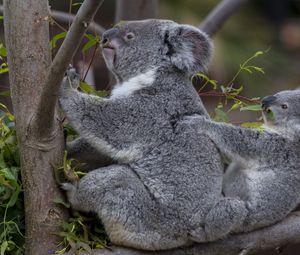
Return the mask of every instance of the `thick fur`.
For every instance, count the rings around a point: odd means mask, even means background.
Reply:
[[[106,63],[118,81],[109,98],[101,98],[81,93],[72,87],[78,78],[71,69],[62,84],[59,101],[68,119],[80,135],[84,146],[96,151],[98,157],[107,156],[114,160],[115,164],[100,168],[90,172],[75,184],[65,183],[63,186],[74,209],[95,212],[102,221],[111,240],[116,244],[151,250],[167,249],[189,244],[194,241],[199,242],[211,241],[223,237],[243,221],[246,211],[244,203],[237,199],[223,198],[222,193],[223,165],[217,148],[208,136],[194,130],[191,125],[181,121],[184,117],[193,115],[209,117],[197,93],[191,84],[190,77],[195,71],[203,71],[207,66],[211,53],[211,43],[207,36],[196,28],[164,20],[144,20],[146,21],[123,22],[103,34],[103,53]],[[76,141],[77,147],[80,142]]]
[[[248,231],[276,223],[282,219],[298,205],[300,201],[299,191],[300,193],[300,159],[299,155],[300,149],[300,90],[294,90],[292,91],[283,91],[273,96],[267,97],[262,100],[263,112],[266,127],[265,131],[251,129],[247,129],[227,124],[214,122],[197,116],[194,118],[189,117],[189,123],[193,123],[194,127],[202,134],[203,132],[209,135],[223,153],[234,162],[226,172],[224,180],[224,191],[225,195],[242,199],[246,202],[248,213],[243,224],[234,230],[240,232]],[[198,124],[195,123],[197,118]]]

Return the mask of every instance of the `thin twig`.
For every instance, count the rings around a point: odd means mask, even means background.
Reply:
[[[229,93],[214,91],[207,91],[209,92],[205,92],[199,93],[200,96],[204,96],[221,97],[234,97],[241,100],[242,101],[246,101],[252,103],[260,103],[260,100],[254,99],[249,98],[244,96],[233,94],[235,93]]]
[[[87,69],[83,78],[84,82],[86,78],[88,73],[95,58],[97,50],[99,49],[99,43],[96,43],[96,44],[94,48],[93,53],[91,58]]]

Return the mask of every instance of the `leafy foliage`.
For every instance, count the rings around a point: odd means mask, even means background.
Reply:
[[[63,239],[58,245],[58,249],[55,254],[62,254],[68,251],[76,252],[83,251],[90,253],[92,249],[100,249],[106,247],[109,240],[101,223],[95,216],[90,217],[75,211],[73,217],[69,218],[67,222],[62,222],[62,230],[58,235]],[[59,168],[56,178],[59,183],[61,182],[61,176],[66,177],[70,181],[74,182],[77,181],[87,173],[80,170],[81,165],[79,161],[67,158],[67,152],[65,152],[63,166]],[[80,82],[80,89],[85,93],[100,96],[107,96],[107,91],[98,91],[88,84],[82,81]],[[76,132],[67,123],[65,127],[68,133],[68,138],[71,137],[71,140],[77,137]],[[53,201],[70,209],[70,204],[62,198],[55,198]]]
[[[23,254],[24,250],[23,246],[24,242],[24,218],[23,197],[22,186],[20,178],[20,162],[15,129],[14,117],[3,104],[0,104],[1,109],[0,116],[0,184],[0,254],[15,255]]]
[[[86,216],[78,212],[74,212],[73,217],[69,218],[67,222],[62,222],[62,230],[57,234],[63,239],[58,245],[58,249],[55,254],[62,254],[68,251],[76,252],[83,251],[90,253],[92,249],[100,249],[106,247],[109,240],[101,223],[97,217],[93,216],[92,217]],[[62,171],[64,176],[66,176],[69,181],[78,181],[82,176],[87,173],[80,171],[80,162],[73,159],[67,159],[67,154],[65,151],[64,159],[64,163],[62,167],[57,170]],[[54,202],[58,203],[70,209],[70,204],[62,198],[56,198]]]
[[[7,54],[6,48],[2,45],[4,44],[0,44],[0,74],[5,73],[9,72],[8,71],[8,65],[6,60]]]
[[[235,83],[237,79],[242,72],[245,72],[249,74],[252,74],[256,72],[264,74],[263,68],[251,64],[252,61],[263,54],[265,52],[259,51],[256,53],[241,64],[240,65],[238,70],[233,77],[226,85],[220,84],[216,81],[211,79],[203,73],[199,73],[195,75],[192,79],[201,79],[203,83],[201,87],[198,91],[201,96],[206,96],[221,97],[215,109],[215,113],[214,120],[226,122],[230,122],[230,119],[228,113],[234,110],[247,111],[261,111],[261,107],[260,103],[259,98],[248,98],[240,94],[243,90],[243,85],[236,86]],[[247,127],[258,127],[260,122],[256,122],[252,124],[248,123]],[[208,86],[212,87],[212,90],[204,92],[202,91],[208,87]]]

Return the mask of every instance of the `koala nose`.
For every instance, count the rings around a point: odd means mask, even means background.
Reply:
[[[118,31],[118,29],[117,28],[114,28],[107,30],[102,34],[102,38],[101,43],[103,45],[108,44],[106,43],[110,42],[111,39],[117,35]]]
[[[263,109],[267,109],[271,104],[275,102],[276,98],[275,96],[267,96],[263,98],[261,102],[262,106]]]

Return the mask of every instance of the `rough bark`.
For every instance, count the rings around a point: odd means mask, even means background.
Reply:
[[[57,100],[60,83],[69,64],[71,63],[72,59],[79,47],[82,39],[88,27],[97,11],[100,7],[104,0],[85,0],[78,11],[74,20],[65,38],[52,63],[49,69],[44,82],[37,111],[37,117],[42,125],[46,125],[50,128],[53,124],[55,107]],[[49,130],[45,129],[42,131],[47,134]],[[47,115],[43,114],[45,112],[49,113]]]
[[[55,110],[54,124],[50,128],[44,123],[38,123],[39,120],[35,118],[43,87],[45,77],[51,62],[49,46],[48,0],[28,0],[16,1],[4,0],[4,22],[6,45],[8,52],[8,62],[10,70],[9,74],[13,107],[16,118],[16,127],[21,157],[21,169],[25,199],[26,234],[25,245],[27,255],[48,254],[54,251],[56,247],[57,238],[53,233],[58,233],[60,221],[66,218],[67,214],[65,210],[53,202],[53,198],[61,195],[53,177],[53,166],[58,166],[62,164],[63,145],[63,137],[58,115]],[[47,129],[48,133],[42,133],[40,129]],[[48,112],[43,110],[42,114],[47,116]]]
[[[224,0],[214,8],[199,26],[199,28],[207,33],[208,35],[213,36],[229,18],[231,16],[244,4],[250,0]]]
[[[158,0],[117,0],[116,12],[115,19],[115,23],[117,23],[122,20],[137,20],[142,19],[155,18],[157,15]]]
[[[196,244],[192,246],[168,251],[162,251],[148,252],[119,247],[111,247],[111,249],[101,250],[95,250],[91,255],[166,255],[241,255],[246,255],[255,253],[266,249],[275,248],[292,243],[300,243],[300,212],[293,213],[281,222],[269,227],[252,232],[230,236],[226,239],[210,243],[202,244]],[[86,255],[88,254],[83,252],[79,255]],[[74,253],[68,253],[65,255],[74,255]]]

